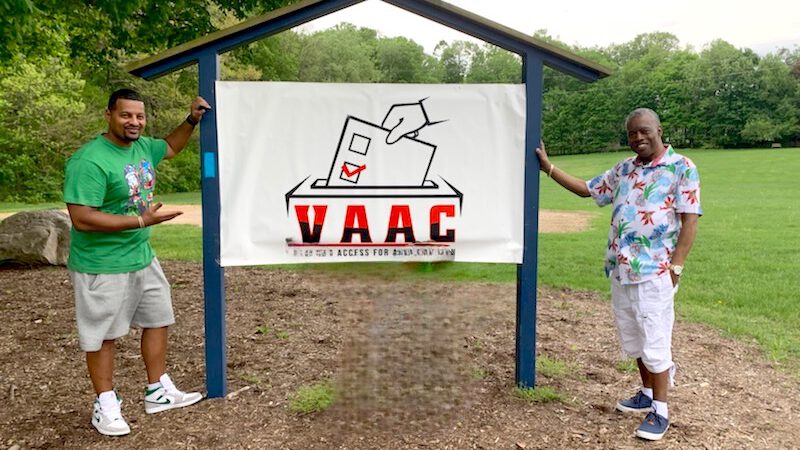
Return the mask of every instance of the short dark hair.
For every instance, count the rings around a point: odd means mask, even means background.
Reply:
[[[113,110],[116,105],[117,99],[123,99],[139,101],[143,102],[145,101],[143,96],[137,92],[131,89],[124,88],[114,91],[110,96],[108,102],[107,108],[109,111]]]
[[[635,109],[629,113],[625,120],[624,124],[626,131],[630,121],[635,118],[644,115],[648,115],[654,119],[659,127],[661,126],[660,118],[656,112],[649,108],[645,108],[644,107]]]

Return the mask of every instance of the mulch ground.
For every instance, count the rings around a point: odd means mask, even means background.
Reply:
[[[207,399],[192,407],[151,415],[144,414],[142,400],[144,372],[138,348],[138,331],[119,340],[115,383],[133,433],[121,438],[102,437],[89,425],[93,393],[77,342],[71,286],[64,268],[4,269],[0,273],[0,449],[54,448],[139,449],[203,449],[226,448],[283,449],[473,449],[632,448],[783,449],[800,447],[798,380],[774,368],[755,345],[722,337],[717,331],[679,319],[675,331],[675,359],[679,366],[676,388],[670,392],[671,429],[663,441],[649,444],[632,436],[642,416],[614,412],[615,401],[636,391],[639,376],[621,363],[608,302],[591,293],[545,289],[539,291],[537,338],[538,355],[565,362],[562,374],[538,374],[537,383],[562,393],[563,400],[537,403],[514,396],[515,285],[402,281],[388,275],[382,278],[247,268],[226,269],[229,399]],[[168,262],[163,265],[172,285],[177,324],[171,328],[170,373],[183,390],[205,390],[202,279],[200,264]],[[320,413],[298,414],[288,407],[293,394],[302,386],[330,381],[339,395],[332,407]],[[416,270],[412,264],[397,270]]]

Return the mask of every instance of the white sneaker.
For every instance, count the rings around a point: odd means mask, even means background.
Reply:
[[[182,407],[188,406],[199,402],[203,397],[201,393],[197,392],[192,392],[186,393],[177,389],[167,374],[163,374],[160,379],[161,386],[152,390],[145,390],[144,404],[146,413],[151,414]]]
[[[120,436],[129,434],[131,430],[129,426],[121,414],[121,400],[116,404],[116,408],[112,407],[105,409],[101,408],[100,402],[96,398],[94,405],[91,424],[96,428],[99,433],[109,436]]]

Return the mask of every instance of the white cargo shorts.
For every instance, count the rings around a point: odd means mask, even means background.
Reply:
[[[131,327],[146,328],[158,328],[171,325],[175,322],[171,301],[171,289],[158,261],[155,257],[150,265],[138,271],[115,274],[90,274],[70,271],[75,295],[76,316],[80,347],[82,351],[90,352],[99,351],[104,340],[112,340],[128,334]]]
[[[616,274],[612,274],[611,278],[613,310],[623,354],[633,358],[641,358],[644,365],[652,373],[661,373],[673,367],[671,348],[672,332],[674,321],[674,296],[678,288],[672,285],[671,277],[668,273],[658,278],[635,284],[622,285],[617,279]]]

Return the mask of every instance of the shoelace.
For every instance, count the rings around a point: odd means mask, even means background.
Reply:
[[[635,405],[640,405],[643,401],[644,397],[649,399],[641,390],[636,393],[631,400]]]
[[[663,425],[662,423],[664,419],[654,411],[650,411],[647,416],[645,420],[648,424],[655,426],[661,427]]]
[[[118,420],[123,420],[121,413],[121,409],[118,403],[115,405],[110,405],[107,409],[100,405],[100,409],[101,413],[107,417],[111,422]]]
[[[161,377],[160,381],[162,386],[168,394],[173,395],[183,395],[184,393],[176,388],[176,387],[169,377],[166,374]]]

